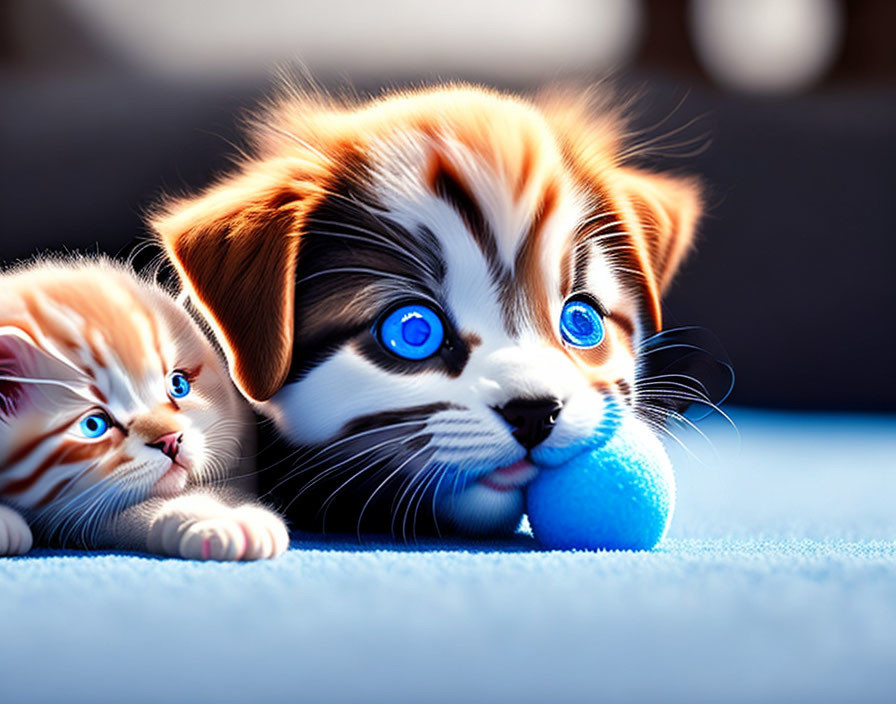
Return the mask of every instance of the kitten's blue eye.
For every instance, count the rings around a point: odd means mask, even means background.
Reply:
[[[445,333],[442,321],[438,314],[428,307],[420,304],[408,304],[395,309],[384,318],[378,328],[378,337],[380,342],[386,349],[403,358],[414,360],[421,360],[431,356],[440,348],[444,340]]]
[[[563,340],[574,347],[583,348],[591,348],[597,346],[603,340],[605,332],[603,321],[600,312],[587,300],[580,298],[575,298],[566,302],[562,311],[560,321],[560,329]]]
[[[174,398],[182,398],[190,394],[191,386],[189,379],[182,373],[176,372],[171,374],[168,381],[168,393]]]
[[[109,420],[103,413],[96,413],[88,416],[81,420],[79,424],[79,428],[81,432],[86,438],[93,439],[100,437],[108,431],[109,427]]]

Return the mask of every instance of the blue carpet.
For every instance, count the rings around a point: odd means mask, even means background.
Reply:
[[[684,439],[693,456],[672,447],[679,485],[678,510],[670,536],[652,554],[539,552],[525,535],[498,545],[427,541],[408,548],[374,542],[361,547],[341,540],[296,540],[287,556],[267,564],[200,564],[135,555],[42,551],[24,558],[0,560],[0,699],[4,702],[376,702],[757,701],[891,701],[896,678],[896,418],[765,413],[736,411],[740,438],[717,421],[700,425],[713,444],[694,434]]]

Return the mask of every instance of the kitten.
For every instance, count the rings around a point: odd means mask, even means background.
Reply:
[[[454,530],[478,535],[513,531],[524,509],[524,487],[536,474],[606,441],[624,415],[659,428],[658,409],[703,395],[683,374],[651,374],[651,348],[663,340],[660,299],[690,247],[701,210],[701,189],[693,177],[653,172],[631,161],[638,147],[628,143],[622,110],[585,92],[525,98],[473,86],[451,85],[390,94],[360,104],[314,95],[289,94],[262,113],[254,124],[248,153],[234,172],[195,197],[169,201],[152,221],[189,294],[220,339],[236,383],[297,450],[274,479],[294,521],[317,527],[402,533]]]
[[[109,260],[40,263],[0,275],[0,555],[25,554],[35,541],[47,545],[129,549],[197,559],[235,560],[273,557],[285,551],[289,538],[282,520],[263,507],[239,498],[237,476],[251,472],[251,461],[253,424],[250,410],[231,384],[226,369],[201,330],[164,290]],[[201,488],[202,484],[227,482],[227,489]]]

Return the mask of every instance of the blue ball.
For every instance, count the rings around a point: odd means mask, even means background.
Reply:
[[[542,546],[552,549],[612,550],[650,550],[665,536],[674,509],[675,487],[671,464],[661,443],[645,424],[628,418],[601,449],[583,453],[566,464],[542,470],[527,490],[527,512],[535,537]]]

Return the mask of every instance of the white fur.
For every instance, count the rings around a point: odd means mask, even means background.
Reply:
[[[287,385],[261,408],[296,445],[326,443],[353,419],[378,412],[446,401],[461,407],[434,413],[425,430],[436,449],[429,465],[451,467],[473,479],[523,458],[526,452],[511,434],[512,428],[492,410],[516,398],[559,398],[565,405],[544,447],[575,445],[593,435],[604,417],[606,400],[592,388],[574,362],[559,349],[559,327],[553,339],[543,339],[534,329],[528,310],[515,311],[516,333],[509,332],[488,264],[457,211],[427,188],[425,174],[431,147],[420,134],[397,137],[374,150],[373,178],[377,197],[391,219],[413,233],[423,224],[440,240],[447,267],[442,296],[447,313],[461,333],[473,333],[480,338],[460,376],[454,378],[436,371],[400,376],[374,366],[348,344],[298,382]],[[511,198],[511,184],[484,164],[461,142],[447,138],[439,143],[439,149],[462,173],[494,231],[501,261],[510,269],[538,208],[537,188],[529,188],[517,202]],[[498,492],[466,479],[450,499],[439,503],[439,512],[463,530],[478,532],[494,530],[518,520],[522,507],[521,491]],[[548,290],[555,291],[549,309],[557,321],[564,302],[560,295],[561,259],[578,224],[587,212],[581,197],[564,181],[561,199],[552,216],[545,221],[543,262]],[[596,248],[587,275],[590,290],[612,309],[626,309],[628,299],[610,262]],[[624,357],[613,371],[631,381],[634,376],[634,362]],[[455,436],[459,427],[476,430],[467,442]]]
[[[228,479],[227,487],[242,484],[254,443],[250,441],[252,416],[230,381],[222,362],[192,320],[162,289],[103,259],[39,263],[0,276],[0,310],[6,319],[22,322],[0,327],[0,335],[15,360],[14,374],[4,373],[4,380],[22,382],[26,398],[9,418],[0,418],[0,491],[37,471],[62,440],[76,447],[104,441],[85,437],[77,428],[84,417],[102,410],[113,420],[109,432],[119,433],[118,443],[101,458],[56,462],[22,493],[12,491],[1,497],[10,506],[0,505],[0,555],[27,552],[33,542],[25,516],[37,534],[65,530],[53,539],[77,538],[86,546],[148,550],[146,535],[153,520],[189,528],[189,541],[165,553],[193,557],[208,544],[210,559],[255,559],[273,556],[287,548],[286,527],[275,514],[249,503],[232,508],[209,496],[182,495],[167,505],[164,497],[212,480]],[[127,318],[138,346],[129,367],[121,358],[107,324],[90,324],[76,305],[62,296],[45,293],[63,281],[78,291],[93,285],[105,309]],[[152,420],[157,408],[170,406],[167,377],[174,369],[202,367],[189,395],[177,401],[178,410],[167,432],[180,434],[178,460],[184,475],[178,484],[172,459],[151,445],[160,431],[148,421],[141,431],[138,421]],[[40,317],[75,343],[62,348],[42,327],[32,307],[39,307]],[[11,462],[12,454],[29,435],[42,440],[24,457]],[[107,467],[116,451],[129,458]],[[42,501],[60,486],[65,488],[48,503]],[[144,316],[135,311],[135,300],[139,300]],[[164,475],[176,481],[159,484]]]
[[[289,544],[288,534],[282,521],[266,509],[249,504],[232,507],[209,495],[186,495],[168,501],[152,523],[147,541],[149,551],[188,559],[228,561],[273,558],[285,552]]]
[[[20,555],[26,553],[31,549],[33,542],[32,534],[25,519],[17,512],[11,508],[0,504],[0,556]]]

